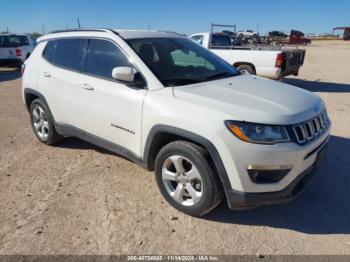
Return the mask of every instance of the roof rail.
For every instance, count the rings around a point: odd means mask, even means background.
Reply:
[[[93,32],[109,32],[114,30],[108,29],[67,29],[65,30],[57,30],[49,32],[49,34],[61,33],[70,32],[84,32],[88,31]]]
[[[157,30],[157,32],[169,33],[178,35],[182,36],[186,36],[186,34],[176,32],[172,31],[162,30]]]

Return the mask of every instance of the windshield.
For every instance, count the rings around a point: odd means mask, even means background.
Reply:
[[[29,45],[29,44],[28,40],[26,36],[0,36],[0,46],[3,47],[15,47]]]
[[[172,86],[185,85],[208,81],[228,77],[236,76],[240,74],[236,69],[212,53],[191,40],[184,38],[144,38],[140,39],[132,39],[126,40],[130,45],[162,83],[165,86]]]

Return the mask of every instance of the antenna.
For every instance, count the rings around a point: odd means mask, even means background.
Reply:
[[[80,21],[79,18],[77,18],[78,28],[81,29]]]

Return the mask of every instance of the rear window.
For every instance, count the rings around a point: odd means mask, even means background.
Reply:
[[[0,36],[0,47],[16,47],[29,45],[29,42],[27,37],[25,36]]]
[[[61,39],[57,40],[49,41],[44,51],[43,56],[50,62],[55,65],[69,69],[80,71],[82,67],[82,63],[83,51],[87,44],[87,39]]]
[[[225,35],[212,35],[211,44],[212,46],[219,47],[226,47],[231,46],[231,41],[229,36]]]

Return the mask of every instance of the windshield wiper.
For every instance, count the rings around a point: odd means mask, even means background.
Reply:
[[[231,77],[236,76],[232,74],[227,72],[220,72],[222,73],[218,73],[210,76],[204,79],[203,81],[206,81],[218,79],[229,77]]]

